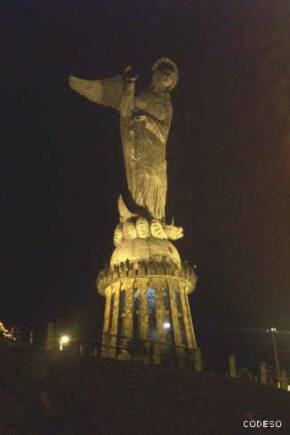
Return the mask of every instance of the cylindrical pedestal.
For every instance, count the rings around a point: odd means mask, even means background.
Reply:
[[[144,362],[148,362],[152,359],[155,364],[166,363],[172,364],[173,359],[183,365],[196,347],[196,340],[188,300],[188,294],[193,291],[196,283],[196,275],[190,267],[168,261],[166,257],[155,259],[155,261],[136,261],[136,249],[134,252],[135,262],[126,261],[125,263],[114,264],[100,274],[97,284],[99,292],[106,297],[106,303],[103,333],[103,347],[102,356],[113,358],[141,358]],[[167,249],[169,241],[164,241]],[[162,248],[162,239],[159,244]],[[116,253],[114,257],[116,261]]]

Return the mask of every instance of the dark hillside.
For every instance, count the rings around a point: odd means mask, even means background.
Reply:
[[[123,362],[85,358],[66,353],[45,353],[40,350],[1,343],[0,350],[0,435],[8,435],[83,434],[87,435],[102,434],[182,434],[206,434],[233,435],[243,433],[256,433],[254,429],[242,430],[243,419],[275,420],[280,419],[283,423],[283,433],[290,433],[290,393],[277,391],[269,387],[235,381],[215,375],[197,374],[181,369],[167,369],[159,367],[131,365]],[[257,433],[268,433],[265,428]],[[281,428],[273,431],[281,433]]]

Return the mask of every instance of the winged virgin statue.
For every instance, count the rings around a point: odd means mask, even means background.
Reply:
[[[120,115],[120,127],[128,188],[136,205],[144,209],[154,221],[163,222],[163,229],[164,225],[167,188],[167,172],[166,147],[172,116],[172,104],[170,94],[171,90],[176,86],[178,79],[178,70],[176,64],[168,58],[162,58],[153,64],[151,85],[146,89],[136,94],[135,86],[137,78],[130,66],[125,69],[122,75],[100,80],[86,80],[73,76],[69,76],[69,84],[72,89],[95,103],[106,106],[118,111]],[[172,239],[182,238],[182,229],[172,226],[167,226]],[[126,209],[125,215],[130,214],[121,198],[119,202],[120,215]],[[136,216],[132,212],[131,217]]]

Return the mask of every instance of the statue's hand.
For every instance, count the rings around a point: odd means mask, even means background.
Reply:
[[[144,127],[146,127],[148,123],[148,119],[146,115],[137,115],[136,117],[135,115],[134,121],[138,123],[139,125],[142,124],[143,124]]]
[[[146,122],[147,120],[147,119],[146,115],[140,115],[135,118],[136,119],[139,121]]]

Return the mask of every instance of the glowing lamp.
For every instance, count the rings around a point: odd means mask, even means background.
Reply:
[[[70,341],[70,337],[68,335],[64,335],[60,337],[59,342],[59,350],[62,351],[63,351],[63,346],[68,344]]]

